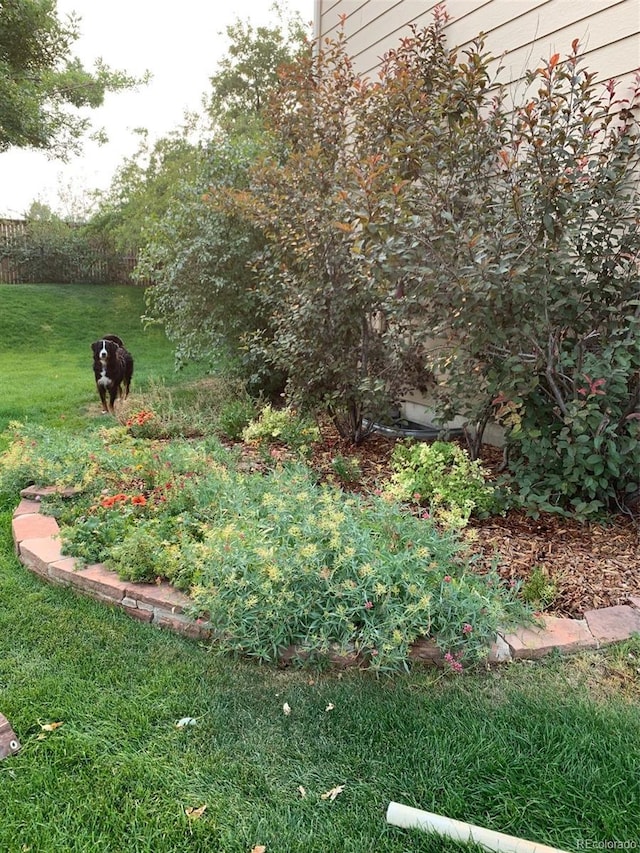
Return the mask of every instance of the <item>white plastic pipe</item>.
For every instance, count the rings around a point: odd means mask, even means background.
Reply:
[[[490,851],[499,851],[499,853],[564,853],[566,852],[548,846],[521,839],[492,830],[424,811],[391,801],[387,810],[386,820],[390,824],[404,828],[416,828],[464,842],[473,842]]]

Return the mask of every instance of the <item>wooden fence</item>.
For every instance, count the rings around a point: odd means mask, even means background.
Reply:
[[[41,282],[56,283],[116,283],[133,284],[132,274],[137,263],[137,253],[118,255],[108,248],[93,243],[89,240],[76,242],[73,252],[65,251],[64,243],[59,246],[54,244],[38,247],[30,244],[28,222],[21,220],[0,219],[0,282],[13,284]],[[147,280],[135,283],[148,284]]]
[[[19,283],[18,274],[10,258],[6,256],[5,252],[15,247],[18,242],[24,238],[26,222],[15,220],[0,219],[0,283]]]

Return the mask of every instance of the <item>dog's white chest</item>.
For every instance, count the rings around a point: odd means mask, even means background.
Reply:
[[[97,385],[107,388],[112,384],[112,381],[106,373],[106,367],[103,366],[102,369],[101,374],[97,381]]]

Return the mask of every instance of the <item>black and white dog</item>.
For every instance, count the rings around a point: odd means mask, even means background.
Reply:
[[[116,398],[128,396],[134,365],[133,357],[126,349],[121,339],[115,335],[105,335],[103,339],[94,342],[91,346],[93,353],[93,366],[97,388],[103,408],[103,413],[113,412]],[[109,396],[109,402],[107,405],[107,392]]]

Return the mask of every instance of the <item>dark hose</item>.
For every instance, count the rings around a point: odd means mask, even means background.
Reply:
[[[443,435],[450,437],[461,437],[465,434],[463,428],[452,428],[440,427],[432,425],[423,425],[413,424],[407,427],[399,426],[389,426],[365,420],[364,425],[373,431],[390,438],[413,438],[417,440],[428,441],[432,441]]]

